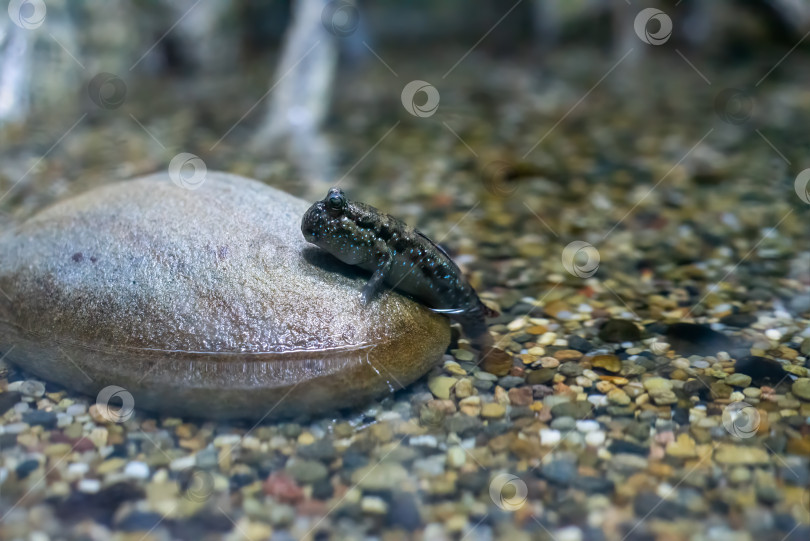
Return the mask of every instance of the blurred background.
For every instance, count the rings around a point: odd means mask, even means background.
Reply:
[[[309,199],[321,198],[327,186],[339,183],[361,198],[440,236],[478,203],[464,227],[455,228],[446,243],[456,250],[496,257],[539,255],[537,242],[585,238],[589,242],[650,235],[649,228],[695,227],[711,221],[709,231],[664,237],[667,253],[694,262],[709,255],[726,227],[758,236],[761,228],[775,225],[786,209],[804,207],[793,181],[808,164],[806,128],[810,103],[806,68],[810,7],[804,0],[693,1],[555,0],[444,2],[252,1],[11,1],[0,31],[0,225],[25,217],[53,200],[103,183],[166,169],[176,155],[190,180],[200,167],[250,176]],[[629,271],[649,264],[630,245],[610,248]],[[781,272],[807,281],[806,258],[792,264],[781,259]],[[556,251],[554,268],[562,271]]]
[[[49,203],[99,185],[168,169],[191,187],[209,170],[223,170],[254,178],[309,200],[321,199],[330,185],[340,184],[353,199],[365,201],[398,216],[445,245],[478,290],[501,308],[500,330],[539,302],[561,335],[579,328],[571,307],[595,305],[593,318],[620,317],[642,322],[654,334],[663,322],[712,322],[731,316],[759,313],[784,331],[769,344],[758,330],[745,329],[761,359],[772,354],[779,340],[810,345],[806,323],[810,308],[810,237],[807,233],[810,173],[810,2],[803,0],[490,0],[396,1],[10,0],[0,16],[0,228],[23,219]],[[725,492],[709,503],[709,487],[690,482],[677,493],[679,507],[663,507],[698,524],[712,508],[739,531],[762,529],[757,539],[801,539],[784,512],[759,520],[779,496],[765,502],[735,500]],[[806,473],[810,449],[806,418],[794,412],[764,445],[799,457],[790,467]],[[547,500],[554,526],[583,523],[582,503],[537,490],[530,498]],[[461,499],[465,490],[484,495],[486,482],[439,492],[418,472],[426,506]],[[645,515],[644,493],[617,483],[616,500]],[[566,262],[565,249],[578,241],[588,246],[583,263]],[[649,430],[657,416],[640,428],[641,455],[655,454]],[[644,487],[681,483],[670,468]],[[595,450],[579,464],[601,475]],[[417,419],[427,408],[417,400],[403,407]],[[655,531],[644,524],[631,539],[654,539]],[[485,445],[502,433],[474,430]],[[91,500],[108,523],[114,512]],[[369,421],[361,415],[351,421],[359,433]],[[677,423],[688,424],[690,410],[682,409]],[[606,422],[620,436],[631,429]],[[221,519],[215,527],[228,532],[232,523]],[[595,326],[583,330],[589,340],[598,334]],[[81,515],[78,504],[60,512]],[[467,539],[491,539],[478,530]],[[453,515],[438,509],[436,522]],[[583,526],[588,539],[603,539]],[[708,536],[694,539],[752,539]],[[806,488],[806,474],[794,483]]]

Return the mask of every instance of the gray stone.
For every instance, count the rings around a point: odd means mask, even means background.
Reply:
[[[296,459],[289,462],[285,469],[289,475],[293,477],[296,481],[302,484],[311,484],[326,478],[328,474],[328,470],[326,466],[319,461],[313,460],[306,460]]]
[[[107,385],[121,386],[134,396],[135,406],[189,416],[216,418],[286,416],[316,412],[358,404],[416,380],[439,360],[449,341],[448,320],[396,293],[385,291],[368,306],[362,306],[360,291],[367,278],[304,241],[299,222],[309,203],[258,182],[225,173],[208,172],[200,188],[191,191],[174,184],[166,173],[102,187],[50,207],[0,236],[0,343],[0,351],[10,351],[7,359],[43,378],[94,396]]]

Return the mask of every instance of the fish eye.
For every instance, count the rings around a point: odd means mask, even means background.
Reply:
[[[330,208],[337,210],[341,209],[345,206],[345,201],[342,195],[338,193],[332,193],[328,198],[328,204]]]

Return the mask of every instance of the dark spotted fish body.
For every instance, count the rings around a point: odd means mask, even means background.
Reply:
[[[345,263],[357,266],[373,273],[363,292],[363,301],[368,303],[383,285],[402,291],[437,312],[447,315],[461,324],[465,334],[477,345],[491,345],[485,318],[498,315],[483,303],[457,266],[443,250],[415,228],[371,206],[348,200],[342,190],[332,187],[324,199],[313,204],[303,217],[301,227],[306,240],[325,250]]]

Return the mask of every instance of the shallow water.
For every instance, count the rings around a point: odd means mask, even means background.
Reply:
[[[379,51],[363,65],[339,70],[334,106],[325,130],[334,152],[333,170],[322,181],[306,180],[290,164],[248,146],[259,112],[222,137],[265,90],[266,67],[244,70],[248,75],[194,83],[183,80],[128,80],[128,99],[121,109],[36,113],[27,125],[2,132],[1,201],[5,221],[19,220],[52,201],[105,183],[165,168],[178,152],[196,153],[210,169],[245,174],[314,201],[338,183],[355,199],[366,201],[417,226],[449,251],[484,298],[499,306],[503,315],[489,323],[498,343],[513,355],[513,367],[471,364],[464,339],[452,345],[441,365],[416,384],[363,409],[298,423],[222,424],[150,416],[137,410],[123,422],[113,422],[86,397],[35,381],[13,367],[4,367],[0,388],[23,393],[3,407],[0,458],[0,538],[15,539],[36,530],[48,538],[106,538],[199,539],[374,538],[475,539],[807,539],[810,523],[810,397],[795,385],[810,369],[810,248],[805,168],[810,167],[806,129],[810,116],[806,51],[766,47],[742,61],[731,62],[689,51],[645,51],[638,45],[616,54],[572,46],[550,53],[542,64],[536,55],[497,57],[475,51],[451,70],[467,49]],[[413,79],[431,82],[441,99],[432,116],[414,117],[401,103],[402,88]],[[668,323],[705,323],[730,338],[728,343],[688,327],[683,336],[667,332]],[[610,319],[632,320],[608,335],[602,326]]]

